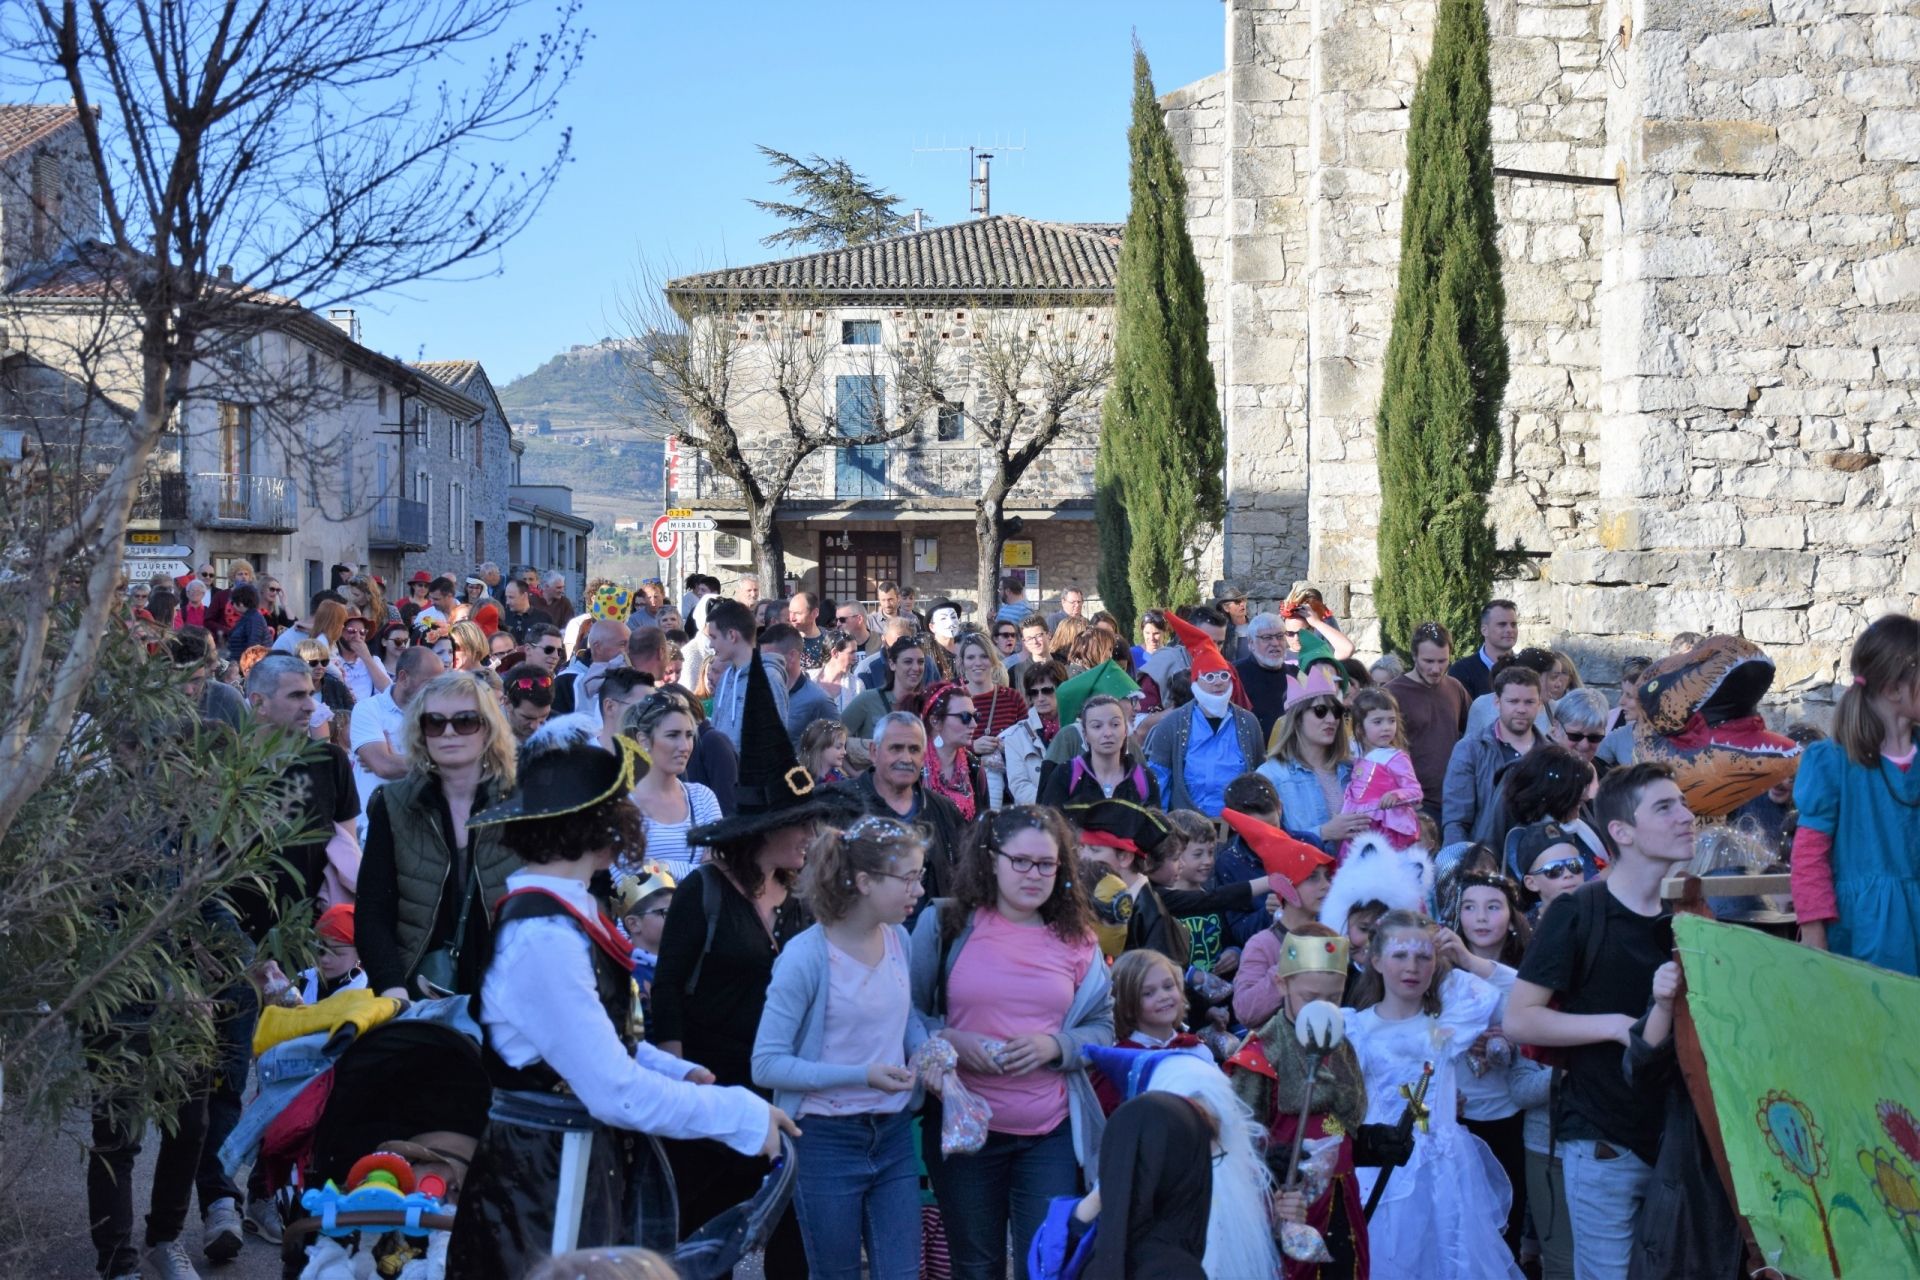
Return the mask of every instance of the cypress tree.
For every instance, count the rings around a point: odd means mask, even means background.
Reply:
[[[1413,627],[1427,618],[1440,619],[1459,635],[1472,635],[1478,611],[1491,592],[1498,552],[1486,504],[1502,449],[1498,416],[1508,375],[1490,136],[1489,38],[1484,0],[1439,0],[1432,53],[1411,104],[1399,279],[1377,426],[1377,461],[1381,490],[1376,599],[1385,650],[1404,650]]]
[[[1224,508],[1224,442],[1207,346],[1205,284],[1186,226],[1186,183],[1154,91],[1148,59],[1136,41],[1130,151],[1130,210],[1117,267],[1114,376],[1102,406],[1102,433],[1096,467],[1096,508],[1103,553],[1099,583],[1103,602],[1130,633],[1136,608],[1180,606],[1200,598],[1190,559],[1204,531],[1220,522]]]

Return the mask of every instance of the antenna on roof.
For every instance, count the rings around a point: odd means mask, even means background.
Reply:
[[[990,191],[990,164],[996,154],[1021,153],[1027,149],[1023,132],[1021,144],[999,143],[988,149],[977,144],[963,148],[945,145],[944,135],[940,146],[914,146],[913,153],[956,153],[964,149],[968,155],[969,212],[975,217],[983,218],[991,216]]]

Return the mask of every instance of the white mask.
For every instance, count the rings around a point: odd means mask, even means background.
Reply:
[[[960,624],[957,610],[943,608],[935,611],[931,618],[931,629],[936,638],[944,641],[953,639],[958,633]]]
[[[1226,715],[1231,702],[1231,692],[1211,693],[1195,685],[1193,692],[1195,701],[1209,718],[1220,719]]]

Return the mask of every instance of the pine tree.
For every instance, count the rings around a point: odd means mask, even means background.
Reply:
[[[1136,608],[1177,606],[1200,598],[1192,560],[1204,531],[1220,522],[1224,508],[1224,443],[1207,343],[1205,284],[1186,226],[1186,183],[1156,96],[1147,57],[1135,42],[1133,120],[1129,130],[1131,206],[1116,273],[1115,374],[1103,404],[1101,444],[1096,464],[1096,512],[1102,542],[1101,599],[1130,632]],[[1123,555],[1125,588],[1119,583]]]
[[[897,210],[900,198],[875,186],[844,159],[815,155],[804,161],[795,156],[760,144],[758,150],[778,172],[773,183],[791,189],[799,203],[753,200],[749,203],[792,225],[762,238],[762,245],[834,248],[858,244],[912,230],[913,219]]]
[[[1378,421],[1377,454],[1381,493],[1376,600],[1386,650],[1404,650],[1413,627],[1430,617],[1467,636],[1491,590],[1498,553],[1486,503],[1501,453],[1499,414],[1508,374],[1490,139],[1489,35],[1483,0],[1440,0],[1431,59],[1422,75],[1411,109],[1399,280]]]

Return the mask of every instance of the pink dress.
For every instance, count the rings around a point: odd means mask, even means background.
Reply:
[[[1409,847],[1419,839],[1418,807],[1424,796],[1409,755],[1406,751],[1388,747],[1371,749],[1356,759],[1344,794],[1343,813],[1359,813],[1369,817],[1372,830],[1380,834],[1397,850]],[[1383,802],[1391,797],[1400,803],[1384,808]],[[1340,856],[1344,861],[1350,841],[1343,845]]]

